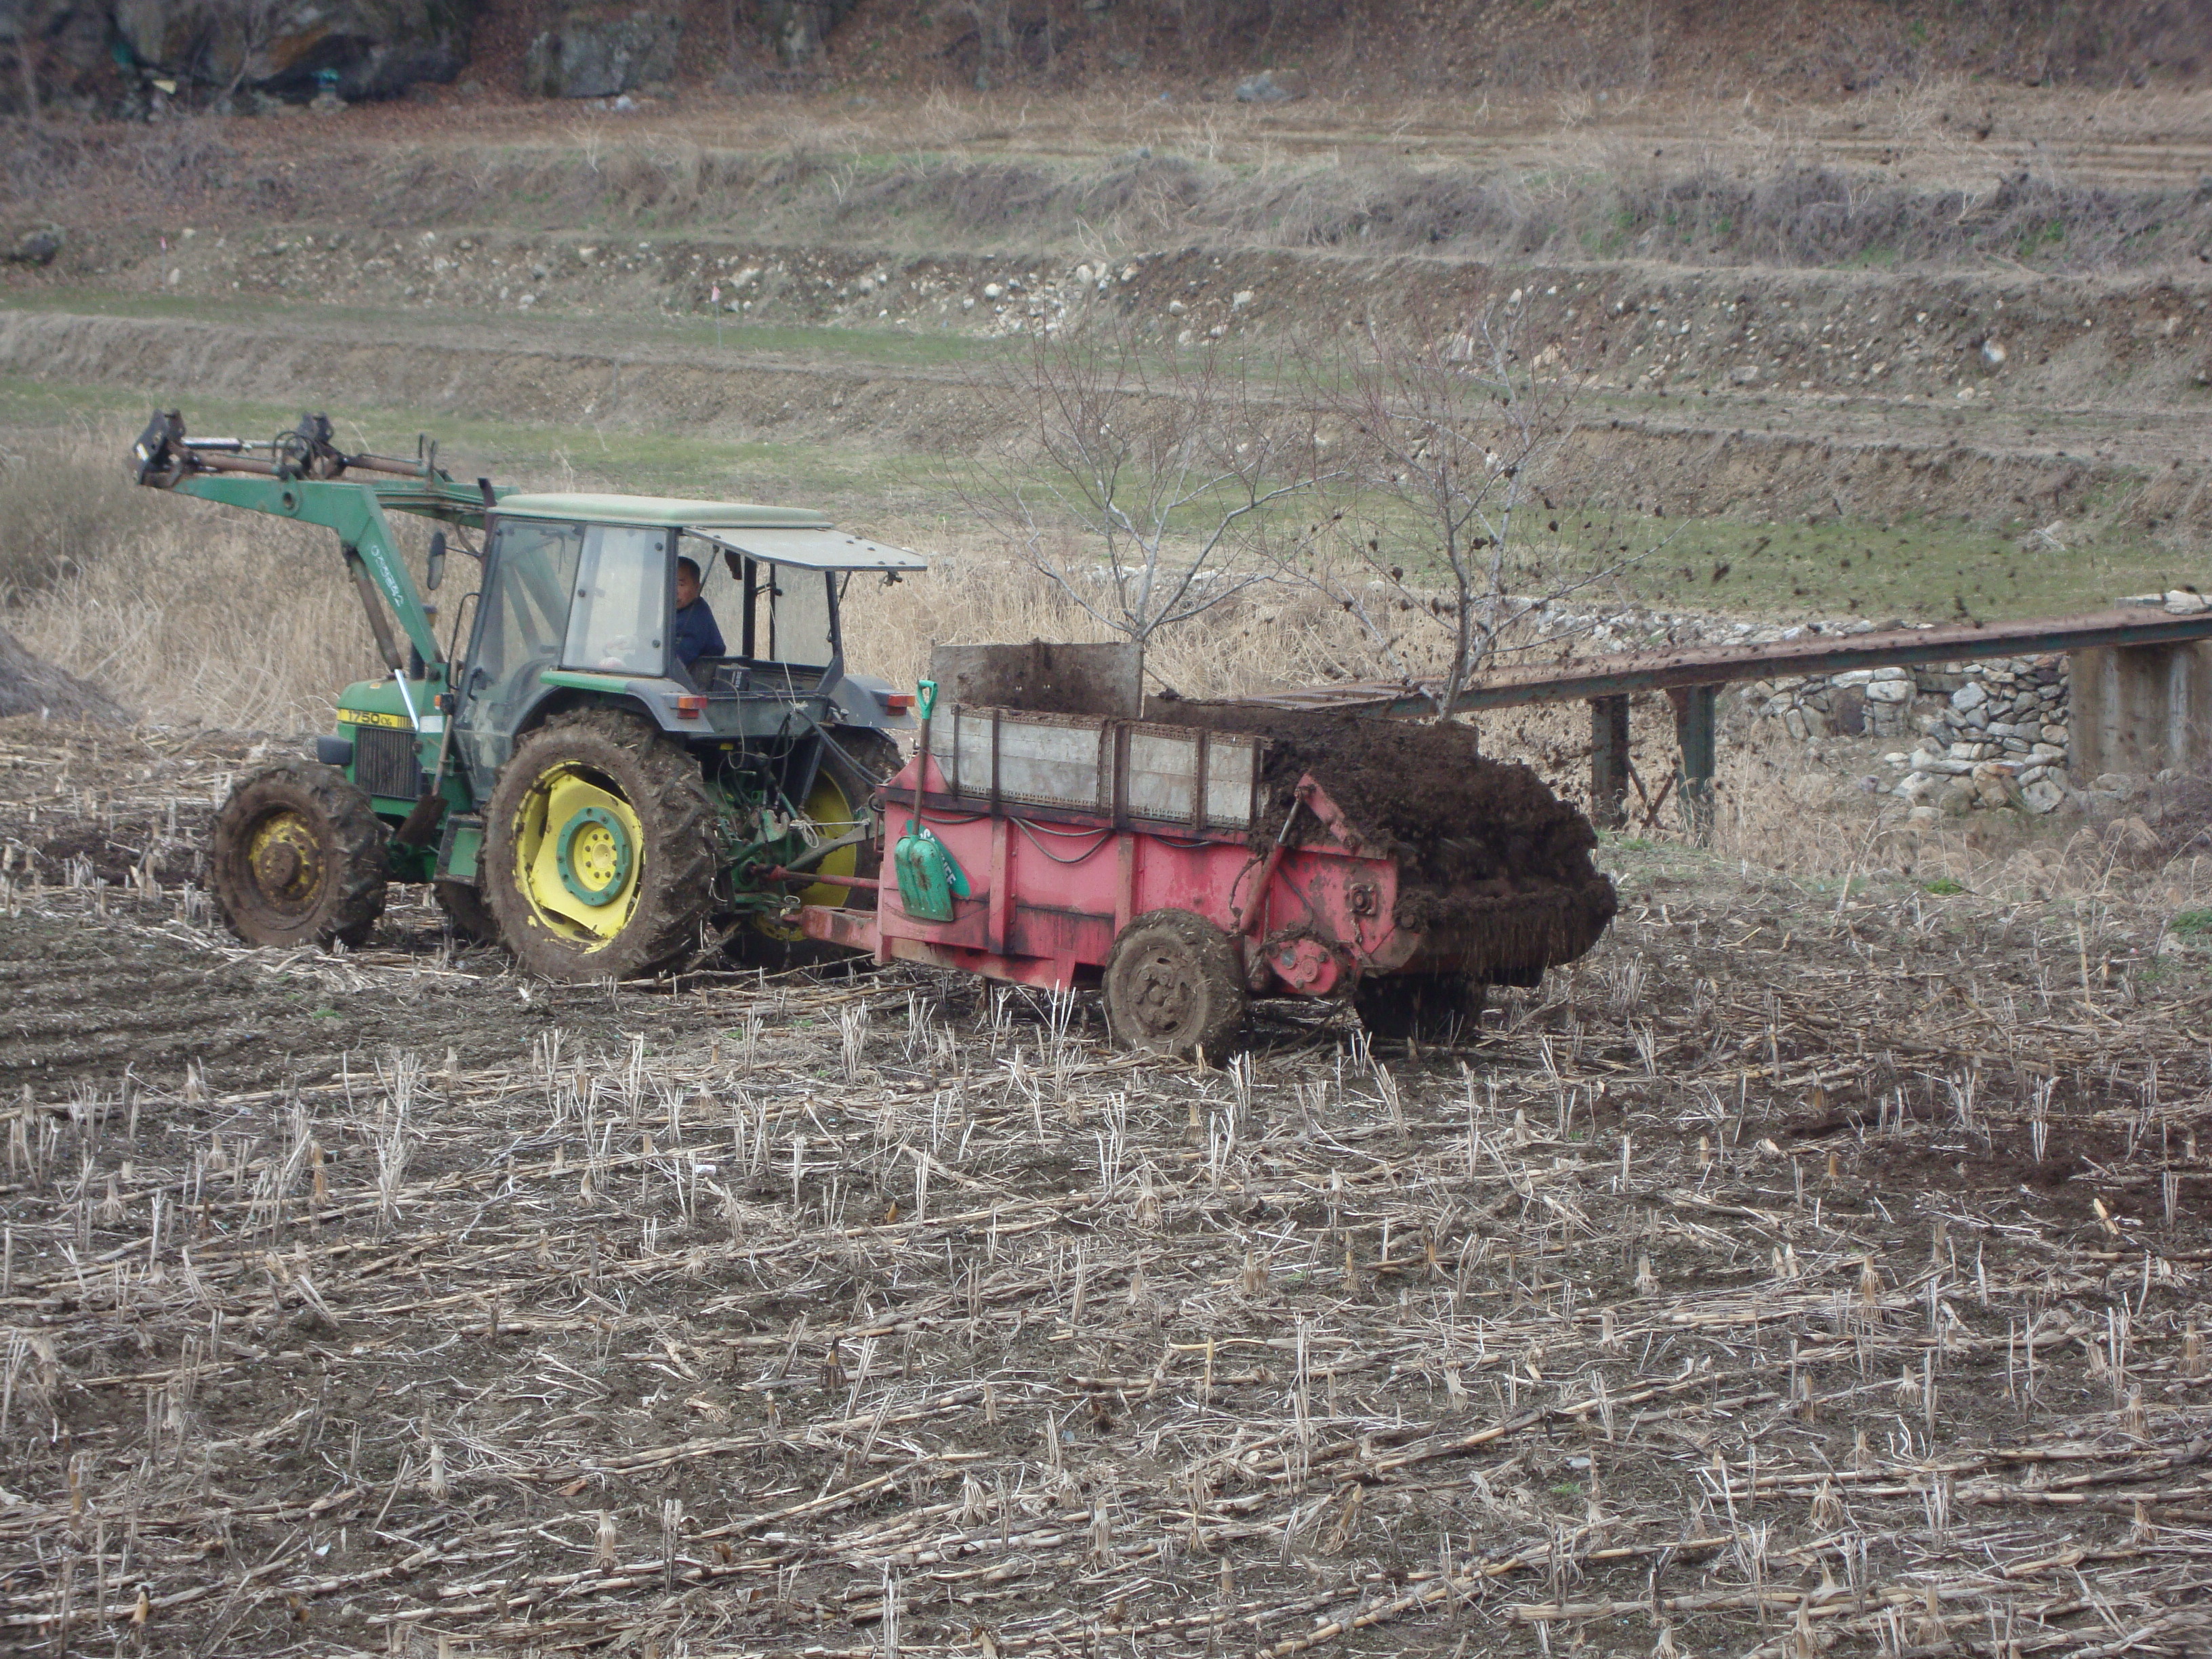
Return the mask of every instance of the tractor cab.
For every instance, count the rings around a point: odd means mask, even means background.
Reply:
[[[925,568],[919,556],[837,531],[818,513],[728,503],[617,495],[526,493],[501,498],[491,520],[477,616],[457,686],[455,739],[477,793],[486,796],[520,733],[582,697],[618,697],[651,715],[664,732],[693,741],[725,742],[786,733],[798,722],[878,728],[909,726],[911,700],[880,681],[845,672],[840,609],[854,573],[897,574]],[[712,615],[723,649],[683,659],[676,626],[678,567],[687,559],[701,574],[700,603]]]

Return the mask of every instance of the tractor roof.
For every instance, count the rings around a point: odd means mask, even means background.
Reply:
[[[671,526],[765,562],[823,570],[921,570],[927,566],[920,556],[835,530],[827,516],[807,509],[637,495],[576,493],[517,493],[501,497],[496,508],[499,515],[600,525]]]
[[[811,510],[710,501],[599,493],[516,493],[500,497],[496,511],[504,515],[622,526],[669,526],[687,528],[829,528],[830,520]]]

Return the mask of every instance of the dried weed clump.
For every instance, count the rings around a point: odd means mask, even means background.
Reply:
[[[1952,266],[1996,258],[2077,273],[2155,267],[2191,259],[2212,227],[2212,202],[2189,185],[2081,185],[2041,167],[1994,179],[1942,149],[1938,131],[1905,109],[1893,118],[1899,151],[1921,164],[1878,182],[1815,143],[1757,131],[1669,162],[1633,141],[1583,131],[1570,119],[1549,159],[1476,165],[1403,161],[1389,145],[1319,155],[1200,130],[1168,133],[1115,156],[1030,155],[896,142],[850,123],[816,121],[761,149],[716,149],[684,137],[629,138],[586,125],[567,143],[504,147],[461,161],[442,149],[380,158],[374,167],[391,223],[510,223],[550,229],[616,223],[668,231],[737,222],[772,240],[943,252],[947,247],[1060,245],[1114,257],[1198,239],[1215,246],[1321,248],[1504,261],[1644,258],[1695,264]]]

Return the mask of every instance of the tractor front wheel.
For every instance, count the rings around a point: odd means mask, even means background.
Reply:
[[[499,939],[498,925],[474,883],[452,878],[440,878],[432,883],[434,896],[454,937],[465,944],[496,944]]]
[[[334,767],[298,760],[270,767],[241,781],[220,811],[214,824],[210,885],[225,919],[238,936],[252,945],[271,946],[363,943],[385,908],[387,836],[368,797]]]
[[[1115,940],[1103,972],[1103,999],[1109,1030],[1125,1046],[1186,1056],[1202,1048],[1216,1060],[1223,1059],[1247,1018],[1248,997],[1237,949],[1226,933],[1194,913],[1167,908],[1133,918]]]
[[[636,715],[599,708],[560,716],[522,738],[498,780],[486,814],[484,893],[501,939],[526,967],[549,978],[571,981],[639,976],[662,967],[696,943],[701,923],[713,912],[718,866],[716,811],[696,760]]]

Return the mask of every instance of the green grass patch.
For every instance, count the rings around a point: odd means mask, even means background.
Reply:
[[[1507,580],[1520,592],[1558,591],[1569,579],[1618,565],[1611,587],[1663,609],[1781,617],[1859,616],[1871,622],[2000,620],[2077,611],[2118,594],[2171,586],[2185,577],[2171,549],[2097,525],[2112,518],[2121,487],[2114,483],[2084,502],[2068,548],[2023,550],[2029,521],[1981,526],[1952,518],[1674,519],[1578,509],[1568,501],[1523,526]],[[492,413],[349,404],[335,396],[315,400],[339,419],[347,440],[409,453],[415,432],[432,432],[454,473],[523,483],[815,504],[842,517],[879,514],[887,502],[909,511],[945,510],[963,462],[890,449],[867,434],[787,443],[740,442],[683,427],[642,433],[572,421],[516,421]],[[13,301],[27,308],[242,323],[282,319],[289,334],[313,321],[399,343],[437,344],[473,323],[522,349],[675,348],[695,362],[810,362],[938,369],[990,363],[1010,347],[958,333],[724,323],[719,332],[711,316],[593,318],[278,305],[261,299],[77,293],[56,292]],[[143,388],[0,379],[0,423],[29,427],[104,415],[140,421],[154,402],[183,407],[195,430],[261,436],[293,425],[301,405],[203,399],[182,386]],[[1364,515],[1395,563],[1413,571],[1437,568],[1431,526],[1402,502],[1369,500]],[[1657,399],[1629,396],[1598,401],[1625,414],[1665,407]],[[1261,379],[1288,372],[1263,346],[1248,365]],[[2062,416],[2050,435],[2069,444],[2075,433]],[[1181,516],[1194,528],[1205,514],[1201,501]],[[1295,518],[1308,504],[1294,499],[1284,511]]]
[[[2212,933],[2212,909],[2192,909],[2177,913],[2169,923],[2169,931],[2177,934],[2195,935]]]
[[[428,432],[439,441],[441,465],[459,478],[482,477],[539,488],[593,489],[819,506],[836,516],[883,510],[887,501],[942,499],[933,458],[884,452],[865,444],[743,442],[683,431],[648,433],[460,416],[443,410],[328,404],[344,445],[412,455],[415,433]],[[203,435],[268,436],[296,425],[302,404],[185,396],[165,386],[143,390],[0,376],[0,428],[26,434],[51,434],[58,427],[106,424],[117,431],[116,463],[122,467],[129,440],[155,405],[182,408],[190,429]]]
[[[611,317],[549,306],[529,312],[307,304],[260,295],[194,295],[57,289],[8,295],[0,309],[248,325],[279,319],[308,325],[368,325],[392,343],[450,337],[453,328],[496,330],[520,349],[568,352],[631,345],[721,349],[746,357],[765,356],[817,362],[824,358],[889,367],[938,367],[988,360],[1006,349],[1003,343],[946,327],[923,331],[884,328],[754,324],[727,313],[719,326],[711,311],[665,315],[629,312]]]
[[[1780,616],[1859,617],[1879,623],[1895,618],[1918,621],[2006,620],[2090,609],[2118,594],[2172,585],[2173,552],[2120,533],[2084,537],[2063,551],[2021,550],[2015,538],[2029,526],[1985,528],[1948,519],[1825,519],[1816,523],[1712,518],[1674,520],[1641,519],[1614,521],[1607,541],[1612,559],[1634,559],[1620,580],[1623,587],[1662,607]],[[1562,562],[1595,561],[1598,555],[1563,550]]]
[[[1945,877],[1922,884],[1922,890],[1930,895],[1937,896],[1952,896],[1964,895],[1968,890],[1963,884],[1953,878]]]

